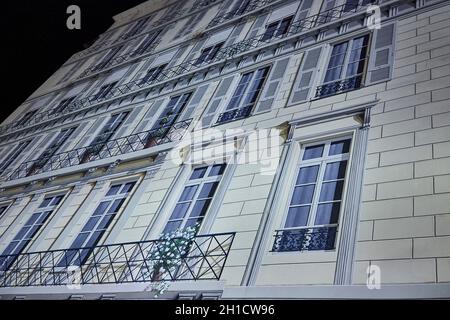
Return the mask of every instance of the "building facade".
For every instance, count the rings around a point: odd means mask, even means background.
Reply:
[[[75,54],[0,126],[0,295],[2,299],[267,299],[374,298],[450,298],[450,62],[450,2],[441,0],[201,0],[173,1],[151,0],[114,17],[115,23],[88,48]]]

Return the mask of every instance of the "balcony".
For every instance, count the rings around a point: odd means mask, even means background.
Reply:
[[[335,247],[335,243],[337,231],[337,225],[326,225],[324,226],[302,227],[298,228],[279,230],[276,231],[275,236],[275,240],[272,248],[272,252],[283,252],[304,251],[327,250],[333,250]]]
[[[368,5],[356,6],[349,8],[341,5],[329,10],[292,23],[287,33],[267,39],[263,39],[265,32],[262,33],[252,38],[244,40],[220,49],[214,58],[208,61],[198,64],[196,58],[164,70],[161,73],[157,78],[144,82],[140,79],[134,80],[128,83],[123,84],[111,90],[106,97],[99,99],[95,99],[95,95],[85,98],[79,99],[71,103],[64,111],[59,114],[52,113],[51,110],[36,114],[29,122],[25,124],[13,123],[0,127],[0,134],[4,134],[19,129],[47,120],[59,117],[63,114],[74,112],[108,100],[122,97],[127,94],[138,92],[144,89],[148,89],[158,83],[175,79],[193,72],[207,71],[211,64],[229,61],[244,53],[249,51],[283,39],[290,36],[297,35],[326,23],[340,19],[345,14],[362,11]]]
[[[145,149],[150,147],[178,141],[182,139],[193,119],[188,119],[173,124],[169,126],[165,126],[109,141],[105,143],[96,144],[57,154],[50,157],[24,162],[14,171],[9,175],[8,180],[13,180],[73,166],[98,160],[112,157]]]
[[[329,96],[346,92],[357,89],[361,87],[363,75],[361,74],[356,76],[346,79],[336,81],[322,85],[317,87],[315,97],[317,98],[321,98]]]
[[[24,253],[16,255],[0,256],[0,287],[57,286],[72,284],[75,282],[80,285],[91,284],[115,284],[145,282],[178,281],[219,280],[223,270],[236,233],[219,233],[221,234],[196,235],[187,242],[180,241],[186,238],[174,238],[115,244],[103,245],[87,248],[75,248],[42,252]],[[167,246],[176,252],[173,256],[162,254]],[[75,269],[79,272],[79,278],[73,278],[71,271]],[[66,263],[67,257],[71,258],[70,266]]]
[[[220,124],[246,118],[248,117],[252,109],[253,105],[251,105],[245,107],[228,111],[220,114],[217,121],[217,124]]]

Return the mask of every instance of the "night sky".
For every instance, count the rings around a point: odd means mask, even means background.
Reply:
[[[1,49],[2,75],[2,92],[0,121],[4,119],[47,79],[74,53],[81,50],[101,33],[108,29],[113,22],[112,16],[145,1],[142,0],[58,0],[25,0],[23,1],[3,1],[1,10],[0,29],[2,41]],[[81,12],[81,30],[69,30],[66,26],[66,21],[69,16],[66,12],[67,7],[72,4],[80,6]]]

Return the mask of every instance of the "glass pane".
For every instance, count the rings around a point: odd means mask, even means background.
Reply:
[[[215,176],[222,175],[226,167],[226,164],[216,164],[218,165],[213,165],[210,171],[209,176]]]
[[[303,207],[298,207],[290,208],[288,212],[288,215],[286,220],[285,227],[286,228],[305,226],[307,223],[309,214],[310,206],[301,206]]]
[[[37,232],[40,229],[41,225],[34,225],[36,226],[32,226],[28,233],[24,236],[24,239],[28,239],[31,240]]]
[[[218,182],[214,182],[212,183],[208,183],[204,184],[198,198],[200,198],[200,199],[213,197],[213,196],[218,185]]]
[[[325,181],[330,180],[332,180],[343,179],[345,176],[347,161],[339,161],[341,162],[336,162],[327,164],[325,172],[324,179]]]
[[[338,181],[334,182],[327,182],[322,184],[322,188],[320,196],[320,202],[328,201],[339,200],[341,199],[342,191],[344,183],[343,181]]]
[[[36,224],[43,224],[52,212],[53,211],[47,211],[43,213],[39,216],[39,217],[36,222]]]
[[[52,199],[53,198],[45,198],[43,202],[41,203],[40,208],[47,207],[50,203]]]
[[[27,226],[33,225],[38,219],[41,216],[41,212],[37,212],[39,213],[33,213],[32,215],[27,221],[24,225]]]
[[[60,196],[56,196],[51,203],[52,206],[54,206],[58,205],[61,201],[63,197],[61,194]]]
[[[168,233],[172,232],[176,230],[180,227],[182,221],[171,221],[173,222],[168,222],[164,230],[163,229],[163,233]]]
[[[330,156],[335,155],[348,153],[350,149],[351,138],[346,140],[339,141],[333,142],[331,143],[329,153]]]
[[[121,185],[114,185],[116,186],[112,186],[107,193],[106,196],[116,195],[120,189],[121,187]]]
[[[189,186],[184,189],[182,194],[180,197],[179,202],[183,202],[185,201],[192,200],[197,190],[198,186],[199,185],[192,185],[194,186]]]
[[[97,228],[97,230],[103,230],[107,228],[112,221],[114,216],[115,215],[106,215],[101,221]]]
[[[298,176],[296,183],[296,185],[312,183],[316,182],[319,169],[319,165],[315,165],[317,166],[304,167],[300,168]]]
[[[184,217],[191,203],[192,202],[188,202],[186,203],[180,203],[176,205],[174,209],[170,218],[171,220],[175,219],[179,219]]]
[[[303,159],[303,160],[307,160],[311,159],[318,158],[322,157],[324,146],[323,144],[321,145],[306,147],[304,152]]]
[[[115,200],[111,207],[109,209],[107,213],[117,213],[120,209],[125,200],[125,198],[121,198],[123,199],[119,199]]]
[[[195,205],[194,205],[193,209],[190,214],[190,217],[204,216],[205,215],[211,201],[212,200],[208,199],[206,200],[202,200],[196,201]]]
[[[83,245],[89,234],[90,233],[80,233],[72,244],[70,248],[79,248],[83,247]]]
[[[94,232],[86,243],[85,247],[94,247],[100,239],[102,235],[105,232],[101,231],[97,231],[95,232]]]
[[[22,228],[21,228],[15,237],[14,240],[18,240],[23,239],[26,234],[27,234],[31,227],[24,227]]]
[[[203,178],[206,172],[207,168],[208,167],[201,167],[203,168],[198,168],[194,169],[194,170],[190,178],[190,180],[198,179]]]
[[[128,182],[130,183],[126,183],[123,187],[120,193],[123,194],[129,193],[132,189],[134,186],[136,182]]]
[[[94,216],[98,215],[102,215],[106,212],[105,211],[111,202],[112,201],[103,201],[105,202],[101,202],[94,212],[93,215]]]
[[[84,227],[83,226],[82,232],[87,231],[92,231],[101,217],[99,216],[94,216],[96,217],[91,217],[87,222]]]
[[[308,204],[312,202],[313,195],[314,193],[315,185],[306,185],[308,186],[303,186],[295,187],[293,196],[291,201],[291,205]]]
[[[195,224],[200,224],[203,219],[203,217],[198,217],[200,218],[194,218],[188,219],[184,227],[185,228],[191,227],[197,225]]]
[[[315,225],[336,224],[338,221],[340,206],[340,202],[336,202],[338,203],[330,203],[322,204],[318,205],[317,213],[316,216],[315,221]]]
[[[12,241],[6,248],[3,252],[2,255],[9,255],[15,253],[13,252],[17,252],[18,251],[14,250],[18,244],[20,242],[16,241]]]

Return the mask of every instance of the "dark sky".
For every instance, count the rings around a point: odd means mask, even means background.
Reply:
[[[141,0],[34,0],[11,1],[2,1],[0,25],[2,44],[0,48],[2,68],[2,91],[0,120],[4,119],[32,93],[74,53],[83,49],[84,45],[92,41],[113,23],[112,16],[145,1]],[[66,26],[66,21],[69,15],[65,13],[67,8],[71,3],[81,7],[81,30],[69,30]]]

